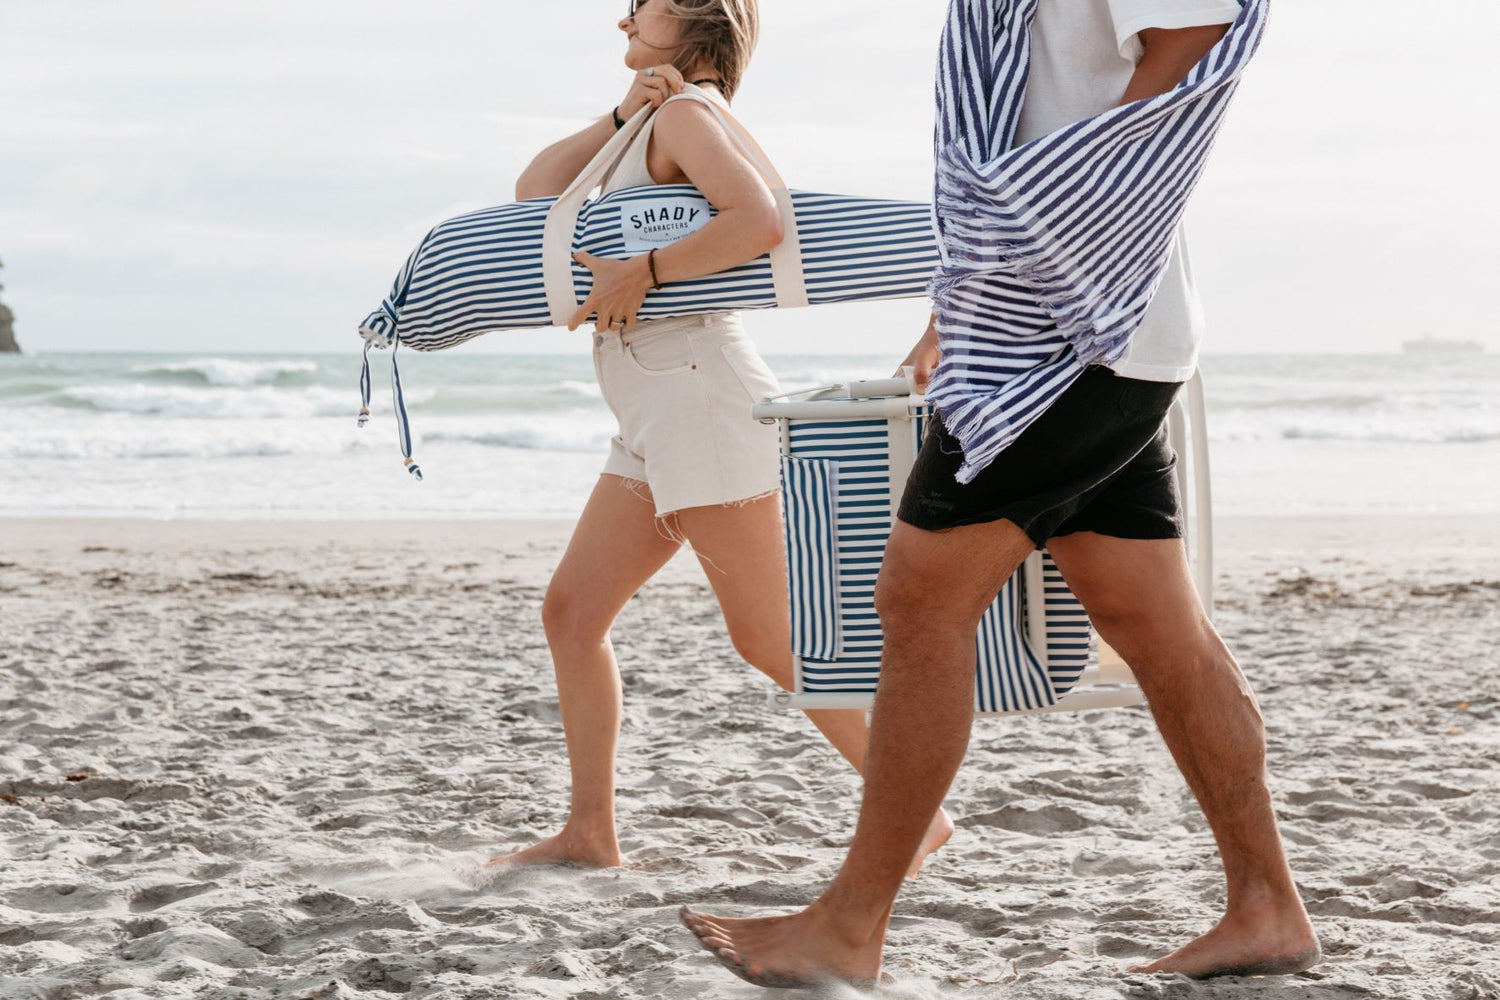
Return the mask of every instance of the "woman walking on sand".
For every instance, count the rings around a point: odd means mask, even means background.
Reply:
[[[543,624],[554,664],[571,770],[570,813],[562,831],[523,850],[494,858],[491,864],[570,862],[599,867],[621,865],[614,815],[615,759],[622,712],[622,687],[609,632],[624,604],[687,542],[700,558],[738,653],[784,688],[792,684],[790,627],[780,511],[777,431],[750,418],[750,403],[779,389],[734,312],[634,322],[648,289],[732,268],[760,256],[783,239],[780,212],[768,187],[707,105],[725,109],[740,85],[758,34],[757,0],[631,0],[629,14],[617,25],[629,40],[624,63],[637,73],[622,102],[590,126],[540,152],[517,181],[518,199],[559,196],[632,114],[649,105],[652,117],[605,178],[603,191],[652,184],[693,184],[719,213],[701,229],[652,252],[621,261],[574,255],[594,273],[593,292],[573,318],[571,330],[595,314],[593,357],[601,391],[620,424],[611,452],[543,599]],[[862,769],[867,734],[863,711],[827,710],[806,713],[851,765]],[[912,872],[952,834],[952,822],[940,809],[912,863]]]

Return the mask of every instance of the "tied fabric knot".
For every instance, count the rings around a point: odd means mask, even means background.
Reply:
[[[401,450],[404,465],[417,481],[424,480],[420,468],[412,457],[412,440],[409,417],[404,400],[404,394],[397,357],[400,340],[397,336],[390,336],[393,407],[396,417],[399,446]],[[371,347],[384,347],[385,336],[362,327],[361,332],[365,337],[362,366],[359,382],[362,402],[356,425],[363,428],[369,421],[372,383],[370,371],[369,354]]]

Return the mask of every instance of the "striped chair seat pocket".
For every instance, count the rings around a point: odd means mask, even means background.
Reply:
[[[805,659],[832,662],[842,653],[842,625],[840,613],[837,548],[837,462],[826,460],[782,456],[782,472],[793,653]]]

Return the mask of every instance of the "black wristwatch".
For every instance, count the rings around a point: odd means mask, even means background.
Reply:
[[[612,109],[612,115],[614,126],[617,131],[622,128],[625,122],[620,116],[618,112],[618,105]]]

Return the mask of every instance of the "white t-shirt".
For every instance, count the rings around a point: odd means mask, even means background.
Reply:
[[[1146,28],[1181,28],[1234,22],[1241,10],[1238,0],[1040,0],[1031,28],[1032,53],[1027,89],[1018,125],[1018,145],[1118,105],[1144,51],[1137,33]],[[1194,373],[1203,329],[1202,309],[1193,284],[1184,236],[1180,226],[1176,245],[1157,292],[1121,360],[1110,367],[1127,378],[1180,383]]]

